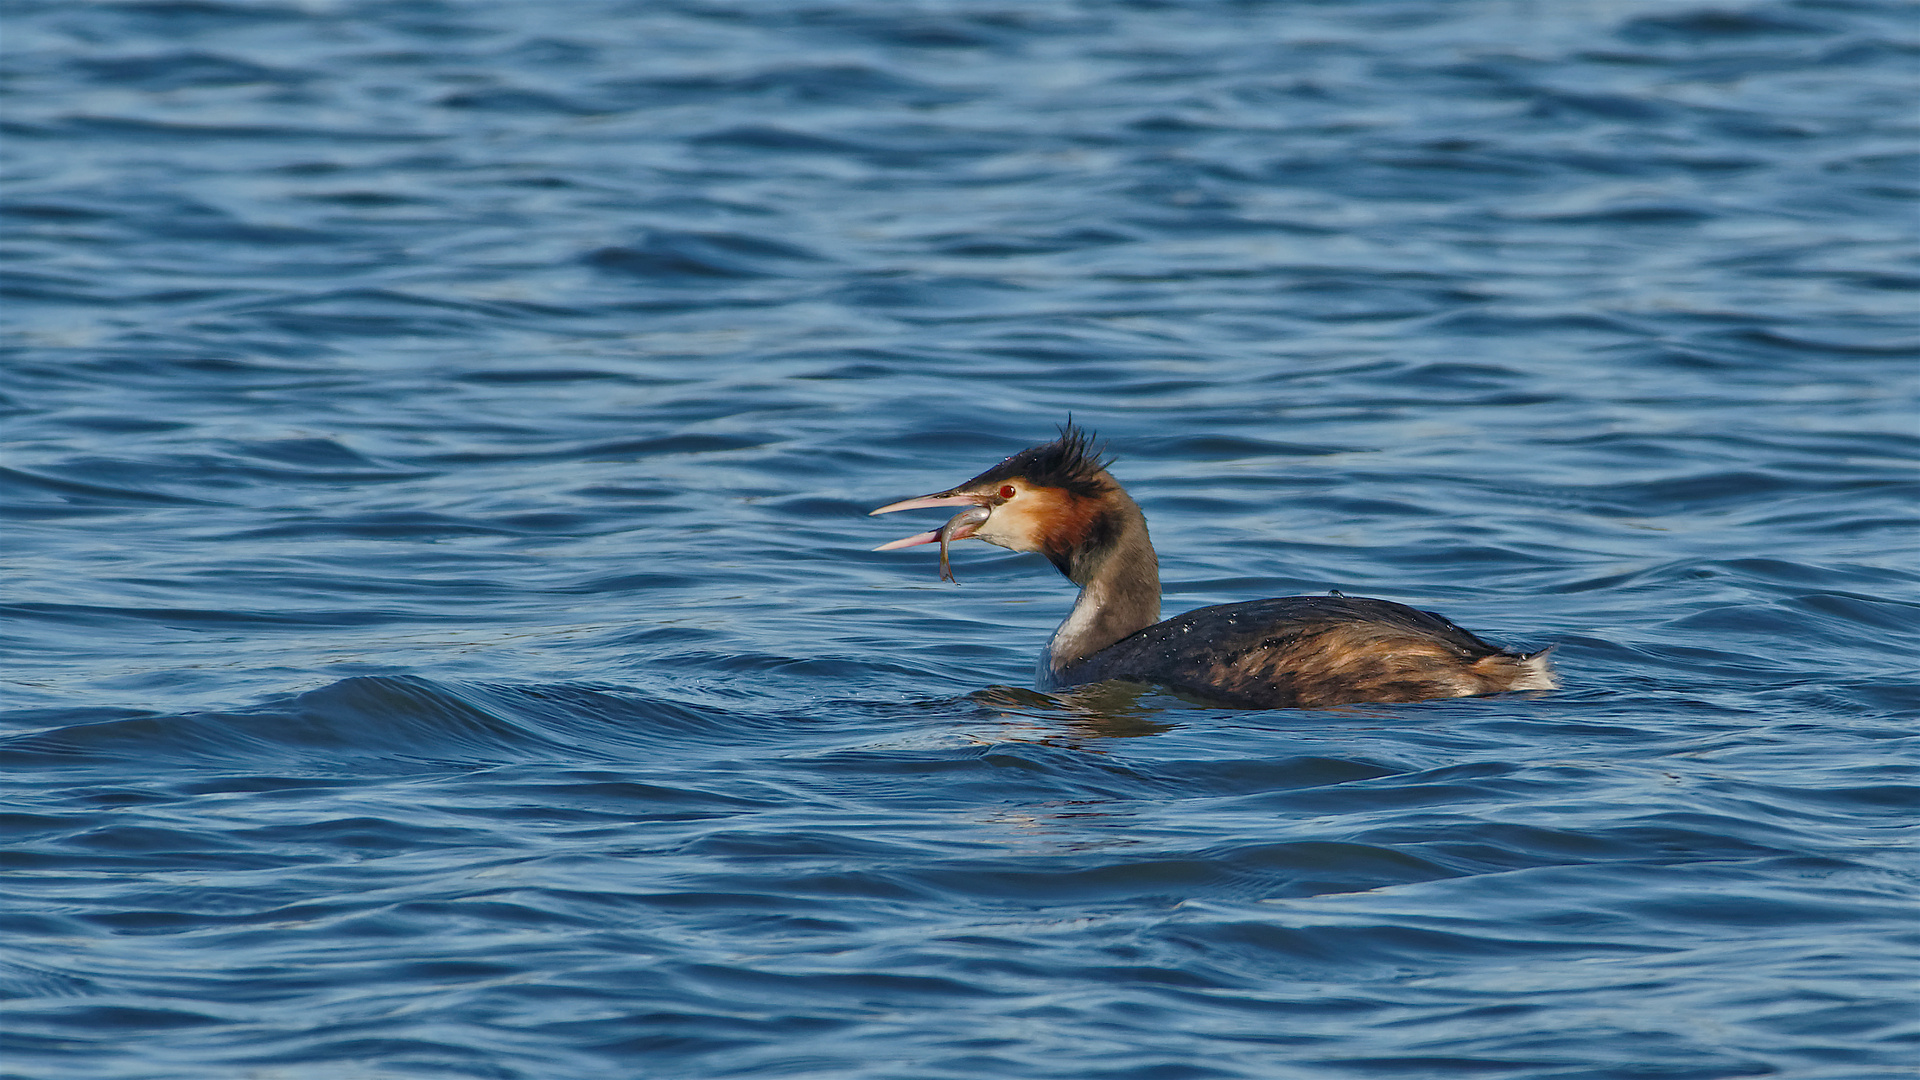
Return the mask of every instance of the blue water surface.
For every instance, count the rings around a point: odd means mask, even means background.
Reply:
[[[0,1075],[29,1080],[807,1078],[815,1080],[1896,1077],[1920,1063],[1916,467],[1920,442],[1920,10],[1904,0],[1348,0],[1148,4],[1117,0],[9,0],[0,7],[6,360],[0,367],[0,745],[5,746]],[[1325,712],[1214,710],[1139,687],[1048,697],[1025,688],[1073,590],[1041,559],[963,543],[947,586],[929,549],[869,550],[939,520],[866,519],[868,508],[950,485],[1051,433],[1069,415],[1104,436],[1154,529],[1169,611],[1330,588],[1430,607],[1504,645],[1557,648],[1562,692]]]

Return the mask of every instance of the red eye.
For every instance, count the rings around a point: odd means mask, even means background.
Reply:
[[[999,497],[1003,500],[1011,500],[1017,493],[1016,487],[1010,485],[1004,485],[998,490]]]

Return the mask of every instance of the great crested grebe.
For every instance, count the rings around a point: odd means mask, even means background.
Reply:
[[[1040,660],[1040,681],[1044,690],[1109,680],[1156,684],[1222,704],[1262,708],[1317,708],[1363,702],[1405,702],[1558,687],[1543,650],[1522,655],[1493,646],[1438,615],[1389,601],[1340,595],[1283,597],[1206,607],[1161,622],[1158,564],[1142,511],[1108,472],[1090,435],[1068,423],[1057,440],[1019,452],[956,488],[879,507],[871,515],[929,507],[964,507],[940,529],[881,545],[886,550],[939,542],[942,573],[948,581],[947,544],[970,536],[1018,552],[1041,552],[1081,590],[1073,609],[1054,634]]]

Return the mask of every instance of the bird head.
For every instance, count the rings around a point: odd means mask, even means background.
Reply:
[[[872,515],[924,508],[957,507],[962,509],[941,529],[896,540],[874,550],[889,550],[972,537],[1018,552],[1040,552],[1071,578],[1076,553],[1111,541],[1113,505],[1116,499],[1131,502],[1110,475],[1091,434],[1067,422],[1055,441],[1023,450],[954,488],[881,506]]]

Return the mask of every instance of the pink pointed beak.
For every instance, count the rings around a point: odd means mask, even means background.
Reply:
[[[983,499],[979,496],[948,491],[899,501],[870,511],[868,516],[873,516],[911,509],[973,505],[981,503]]]
[[[942,531],[946,531],[948,541],[970,537],[985,519],[983,514],[976,520],[961,522],[962,514],[955,517],[943,529],[925,532],[893,541],[873,549],[877,551],[891,550],[932,543],[940,540]],[[946,492],[899,501],[870,511],[871,516],[912,509],[958,506],[967,507],[980,507],[983,500],[979,496]]]

